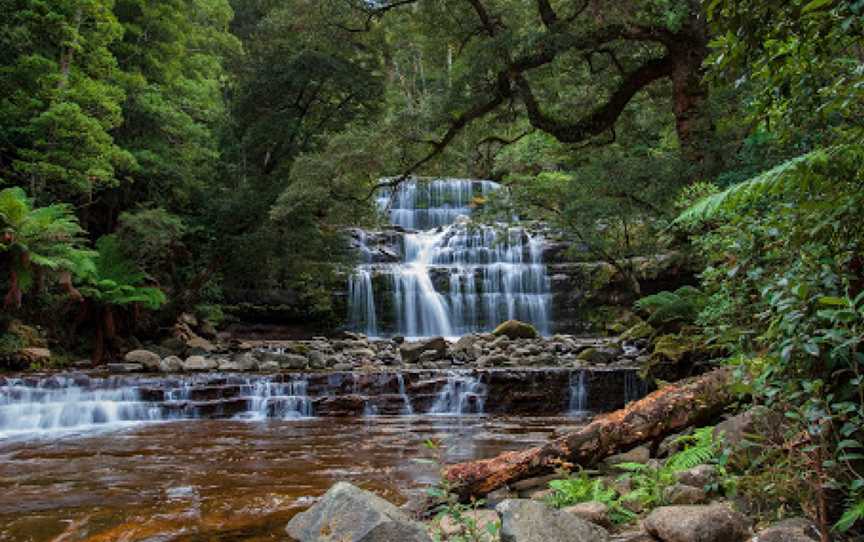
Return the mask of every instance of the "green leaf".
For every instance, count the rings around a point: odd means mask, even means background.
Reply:
[[[802,10],[802,15],[813,11],[818,10],[833,3],[834,0],[811,0]]]

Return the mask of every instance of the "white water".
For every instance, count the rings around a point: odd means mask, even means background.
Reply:
[[[569,413],[572,415],[580,415],[584,414],[588,411],[587,407],[588,403],[588,391],[586,383],[586,371],[578,370],[570,373],[569,396]]]
[[[136,382],[122,379],[55,376],[37,379],[10,378],[0,381],[0,439],[21,436],[46,435],[120,427],[145,423],[198,417],[191,393],[197,387],[206,386],[206,382],[186,378],[180,381],[166,380],[156,385],[153,381]],[[285,420],[313,416],[312,402],[307,395],[307,381],[275,382],[266,377],[248,379],[240,386],[239,400],[246,400],[246,410],[239,417],[247,419],[281,418]],[[142,386],[159,391],[163,395],[158,402],[144,400]]]
[[[430,414],[449,415],[483,414],[487,392],[487,388],[478,377],[467,374],[449,371],[446,384],[436,398],[429,412]]]
[[[313,416],[313,406],[307,392],[308,384],[307,380],[294,380],[287,382],[274,382],[265,378],[261,379],[249,380],[241,389],[249,404],[248,411],[240,416],[241,418],[260,420],[271,418],[289,419],[306,418]]]
[[[402,372],[397,373],[398,389],[403,401],[403,408],[402,413],[405,415],[414,415],[414,410],[411,401],[406,391],[405,381]]]
[[[549,334],[551,305],[550,280],[542,260],[542,239],[529,233],[520,227],[472,224],[469,218],[475,198],[484,198],[501,187],[492,181],[441,179],[432,181],[405,181],[394,194],[380,193],[378,201],[383,210],[389,208],[390,220],[394,225],[418,230],[404,233],[402,261],[397,264],[361,264],[349,280],[349,326],[370,336],[402,335],[407,337],[456,336],[492,329],[504,320],[515,319],[530,322],[543,334]],[[361,231],[357,239],[364,262],[369,262],[368,236]]]

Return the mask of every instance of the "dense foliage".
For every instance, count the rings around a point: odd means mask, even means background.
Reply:
[[[344,314],[337,295],[352,260],[344,229],[380,222],[372,196],[382,177],[394,185],[410,174],[475,176],[500,180],[509,189],[477,204],[488,221],[515,216],[541,221],[573,246],[569,259],[603,260],[625,279],[634,298],[644,294],[639,259],[660,253],[688,253],[701,263],[700,285],[653,293],[636,304],[652,339],[697,345],[740,367],[743,402],[753,401],[785,414],[783,441],[761,444],[765,459],[738,465],[740,476],[764,489],[760,498],[775,504],[795,501],[827,531],[855,532],[864,517],[864,351],[864,232],[859,212],[864,202],[864,0],[653,0],[564,2],[553,0],[281,0],[0,0],[0,289],[4,293],[0,358],[27,345],[20,323],[42,325],[52,348],[105,361],[143,338],[155,340],[186,311],[215,321],[265,306],[279,308],[280,321],[328,330],[338,328]],[[575,481],[556,490],[606,499],[604,489]],[[653,496],[664,473],[634,472]]]

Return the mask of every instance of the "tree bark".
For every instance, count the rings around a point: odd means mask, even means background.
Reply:
[[[719,414],[733,399],[730,387],[732,376],[730,368],[721,368],[708,373],[667,386],[620,410],[598,416],[575,431],[541,446],[522,451],[506,452],[493,458],[452,465],[445,469],[443,475],[452,485],[452,491],[465,501],[473,497],[480,497],[494,490],[520,480],[550,473],[563,466],[572,465],[591,466],[607,456],[662,437],[690,426],[707,422]]]

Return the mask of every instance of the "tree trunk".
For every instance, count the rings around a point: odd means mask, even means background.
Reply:
[[[445,469],[443,475],[453,486],[452,491],[465,501],[473,497],[480,497],[494,490],[517,481],[553,472],[560,467],[572,464],[590,466],[610,455],[681,430],[689,426],[707,422],[719,414],[733,398],[729,388],[732,376],[729,368],[721,368],[697,377],[669,385],[620,410],[595,417],[591,422],[566,435],[544,445],[517,452],[506,452],[494,458],[452,465]]]

